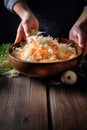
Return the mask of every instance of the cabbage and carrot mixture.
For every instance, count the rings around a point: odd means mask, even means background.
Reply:
[[[70,59],[75,57],[76,55],[76,50],[75,48],[71,46],[71,44],[58,43],[57,39],[53,39],[53,38],[49,36],[45,37],[41,35],[33,35],[29,37],[28,37],[26,41],[26,44],[25,45],[20,47],[16,47],[16,48],[13,53],[15,57],[26,61],[39,62],[48,62],[61,61]]]

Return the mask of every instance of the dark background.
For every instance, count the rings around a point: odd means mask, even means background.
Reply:
[[[20,20],[20,18],[15,14],[8,11],[4,5],[4,4],[3,0],[0,0],[0,44],[3,43],[7,43],[11,42],[9,43],[14,42],[16,35],[17,28],[19,24]]]

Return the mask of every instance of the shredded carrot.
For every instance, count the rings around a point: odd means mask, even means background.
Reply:
[[[76,56],[76,52],[75,48],[70,45],[68,45],[64,43],[65,44],[61,43],[59,44],[57,40],[56,39],[52,39],[52,37],[45,37],[41,35],[42,36],[37,36],[37,35],[35,36],[31,36],[28,38],[26,43],[24,47],[20,47],[19,49],[16,48],[15,52],[15,56],[18,58],[29,61],[43,62],[58,61],[63,60],[67,60]]]

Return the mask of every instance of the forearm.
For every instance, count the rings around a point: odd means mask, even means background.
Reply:
[[[4,4],[7,9],[12,12],[13,12],[13,7],[16,3],[22,1],[26,1],[24,0],[4,0]]]
[[[87,30],[87,8],[86,6],[83,10],[82,14],[81,15],[78,19],[75,24],[79,24],[77,25],[80,26],[82,29]],[[83,25],[84,25],[84,26],[83,27]]]
[[[26,3],[24,2],[20,2],[16,3],[13,7],[13,10],[22,20],[24,16],[27,15],[32,15],[33,14]]]

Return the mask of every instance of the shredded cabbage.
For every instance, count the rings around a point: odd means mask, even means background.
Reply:
[[[2,75],[4,75],[11,78],[11,77],[15,77],[19,75],[19,71],[18,71],[13,68],[13,69],[10,70],[2,73]]]
[[[76,52],[75,48],[70,45],[72,44],[58,43],[58,40],[57,39],[53,39],[53,37],[49,36],[45,36],[38,34],[36,35],[32,35],[27,38],[26,41],[25,45],[24,45],[20,47],[16,47],[13,53],[13,55],[17,58],[27,61],[40,62],[58,61],[67,60],[76,56]]]

